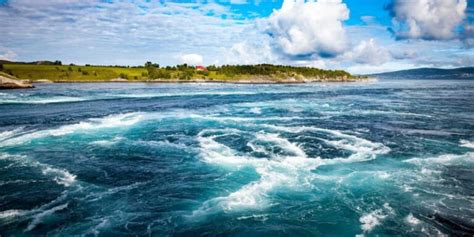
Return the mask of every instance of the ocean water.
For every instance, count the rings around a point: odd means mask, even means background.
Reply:
[[[294,85],[172,84],[40,84],[33,90],[0,91],[0,236],[70,235],[98,236],[201,236],[373,236],[377,235],[430,236],[472,236],[474,232],[474,81],[388,80],[362,83],[325,83]]]

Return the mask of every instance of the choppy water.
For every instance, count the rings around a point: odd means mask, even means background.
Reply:
[[[381,81],[372,83],[285,85],[168,84],[64,84],[40,85],[34,90],[1,91],[0,99],[0,235],[158,235],[194,236],[198,235],[285,236],[423,235],[474,235],[474,81]]]

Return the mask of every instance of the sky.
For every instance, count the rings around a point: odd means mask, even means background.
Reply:
[[[17,61],[60,60],[64,63],[110,65],[142,65],[147,61],[167,65],[186,63],[193,65],[252,64],[266,63],[317,67],[327,69],[342,69],[357,74],[362,74],[422,67],[439,67],[446,68],[474,66],[474,0],[287,0],[283,1],[271,0],[171,1],[139,0],[0,0],[0,59]]]

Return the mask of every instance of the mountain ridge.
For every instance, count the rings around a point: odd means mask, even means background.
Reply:
[[[375,77],[381,79],[474,79],[474,67],[461,67],[459,68],[453,68],[449,69],[441,68],[420,68],[403,70],[388,72],[371,74],[367,76]]]

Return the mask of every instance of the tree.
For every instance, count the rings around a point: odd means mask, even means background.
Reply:
[[[160,68],[160,65],[156,63],[153,63],[149,61],[148,60],[145,64],[145,68],[153,67],[158,68]]]
[[[3,64],[0,64],[0,71],[3,71],[4,68]]]
[[[124,73],[120,73],[119,76],[119,78],[126,79],[128,79],[128,75]]]

